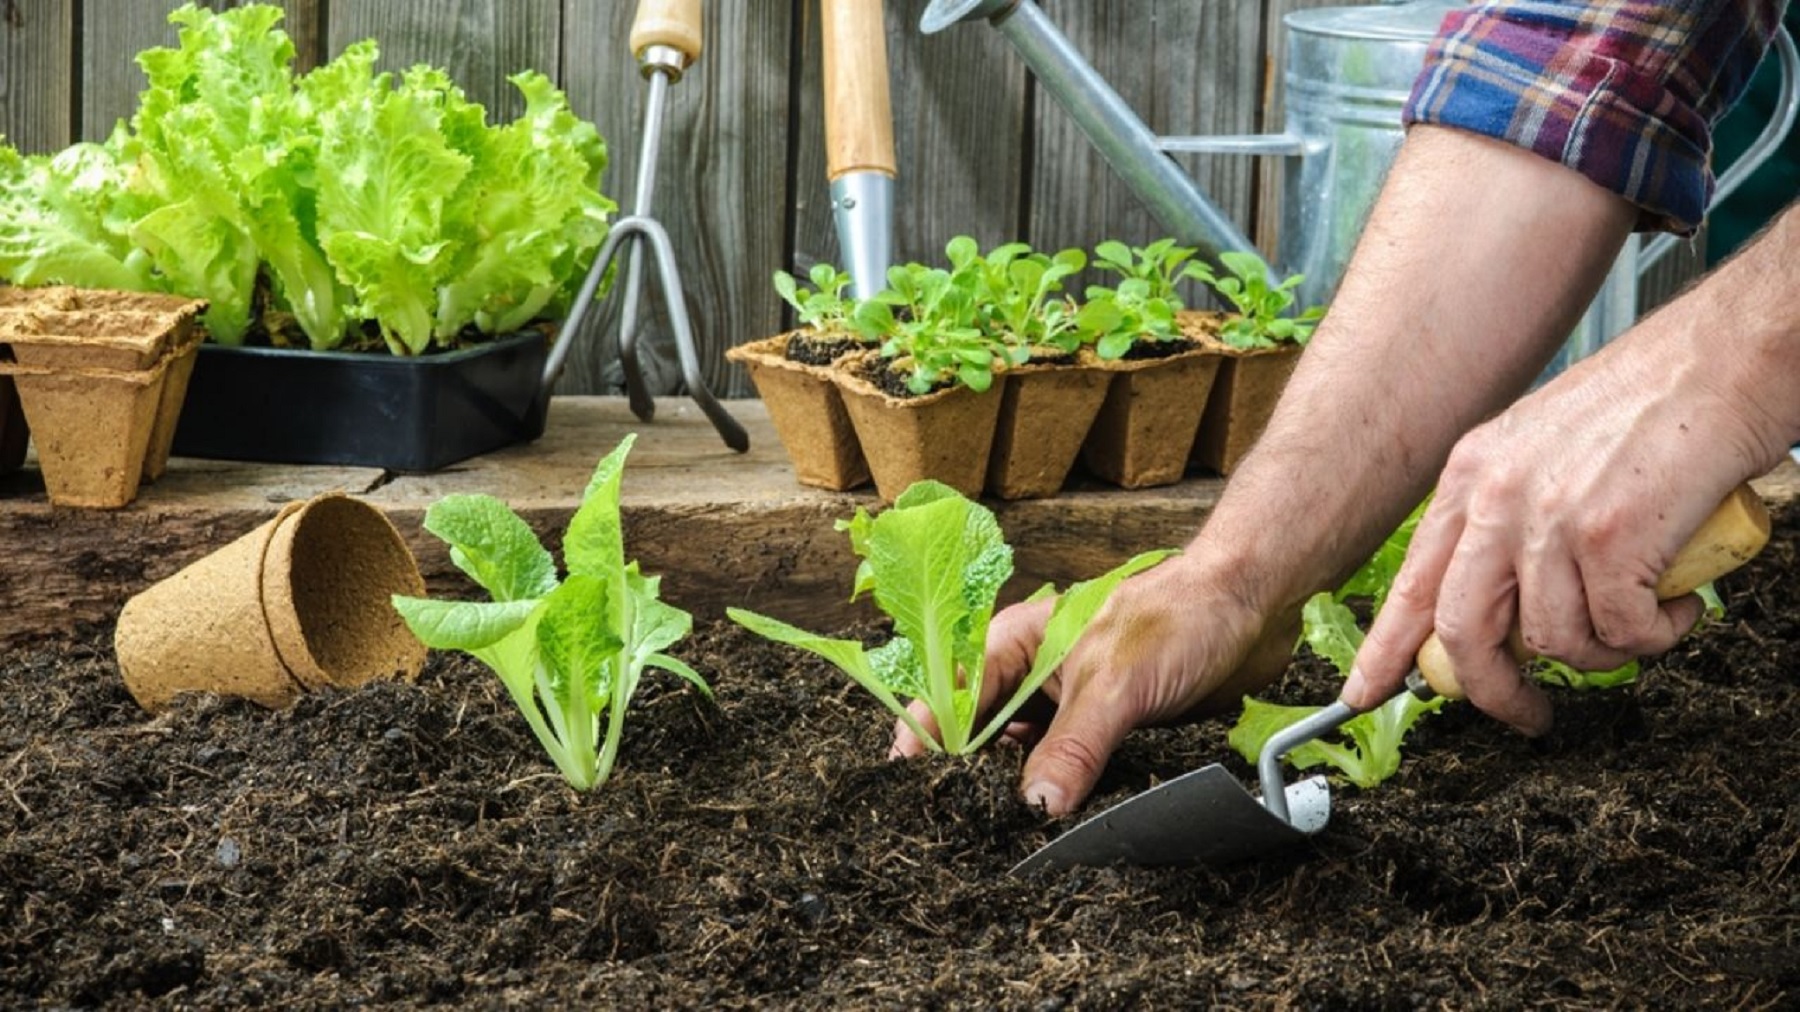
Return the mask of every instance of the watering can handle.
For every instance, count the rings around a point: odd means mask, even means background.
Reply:
[[[1784,26],[1778,26],[1771,42],[1782,76],[1782,84],[1775,107],[1769,121],[1756,139],[1717,180],[1712,200],[1714,208],[1733,192],[1777,150],[1792,128],[1800,111],[1800,55],[1790,34]],[[1641,277],[1676,246],[1677,237],[1672,234],[1663,234],[1648,242],[1639,254],[1638,271]]]
[[[1770,539],[1771,521],[1766,506],[1754,490],[1744,483],[1727,496],[1681,548],[1654,587],[1659,600],[1669,600],[1690,594],[1701,586],[1734,571],[1757,554]],[[1450,699],[1465,698],[1454,667],[1435,632],[1419,650],[1416,661],[1420,674],[1437,695]],[[1515,657],[1521,664],[1531,658],[1515,628],[1510,645]]]
[[[679,51],[690,65],[698,59],[703,47],[701,0],[639,0],[630,35],[631,52],[641,58],[651,46],[665,46]]]

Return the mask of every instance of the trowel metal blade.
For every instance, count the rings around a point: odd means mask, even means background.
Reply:
[[[1292,824],[1276,817],[1221,765],[1214,764],[1183,775],[1108,808],[1043,847],[1012,869],[1014,875],[1045,868],[1122,864],[1146,866],[1224,865],[1297,843],[1323,828],[1329,816],[1329,787],[1324,777],[1316,776],[1286,786]]]

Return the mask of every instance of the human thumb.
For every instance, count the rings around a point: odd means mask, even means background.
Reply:
[[[1026,760],[1020,789],[1027,803],[1042,807],[1050,816],[1063,816],[1079,807],[1094,787],[1110,756],[1130,731],[1133,722],[1116,702],[1085,692],[1070,698],[1066,696],[1045,734]]]

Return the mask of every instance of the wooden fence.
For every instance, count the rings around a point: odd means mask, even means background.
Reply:
[[[707,51],[671,93],[658,168],[656,217],[671,230],[709,387],[733,397],[752,393],[742,373],[724,362],[725,347],[779,330],[786,315],[768,280],[777,267],[803,271],[817,261],[840,262],[824,170],[818,0],[705,0]],[[1040,92],[998,31],[968,24],[928,37],[916,29],[927,0],[887,0],[885,7],[899,165],[896,257],[936,261],[949,237],[968,233],[985,246],[1020,238],[1042,248],[1092,244],[1108,236],[1141,244],[1164,233],[1055,104]],[[441,66],[497,116],[512,117],[519,108],[506,76],[533,67],[551,75],[608,141],[613,161],[604,189],[628,206],[635,176],[645,90],[626,42],[635,7],[633,0],[279,0],[305,69],[362,38],[377,39],[387,69],[425,61]],[[1245,133],[1279,128],[1277,80],[1283,14],[1324,0],[1041,0],[1044,9],[1153,130],[1164,133]],[[175,43],[166,16],[178,0],[0,0],[0,132],[24,152],[51,151],[78,139],[99,139],[133,109],[142,78],[131,56],[144,48]],[[1222,209],[1267,247],[1275,176],[1250,158],[1184,155],[1183,163]],[[621,390],[615,297],[577,347],[560,389],[566,393]],[[681,374],[659,309],[645,314],[639,344],[654,393],[676,392]],[[1682,277],[1692,265],[1674,264],[1663,273]]]

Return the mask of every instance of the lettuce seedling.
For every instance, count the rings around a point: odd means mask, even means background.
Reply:
[[[828,638],[744,609],[728,609],[728,617],[761,636],[815,653],[834,664],[883,703],[933,749],[956,755],[973,751],[993,737],[1057,668],[1118,583],[1173,553],[1164,551],[1143,553],[1098,578],[1073,585],[1057,597],[1030,672],[978,731],[976,723],[982,686],[987,633],[1001,587],[1013,572],[1012,554],[991,511],[937,481],[922,481],[904,490],[892,507],[875,516],[862,509],[837,527],[848,532],[853,549],[860,558],[852,598],[868,593],[894,623],[895,637],[872,651],[856,640]],[[937,724],[939,735],[930,735],[908,710],[902,696],[924,700]],[[1052,596],[1053,588],[1046,584],[1032,599]]]
[[[851,276],[828,263],[818,263],[809,272],[812,288],[803,288],[791,274],[777,269],[773,276],[773,284],[780,297],[795,309],[797,322],[816,333],[843,334],[850,332],[850,318],[857,301],[844,297],[844,291],[852,282]]]
[[[554,561],[527,524],[498,499],[484,495],[451,495],[437,502],[427,512],[425,528],[449,544],[451,560],[491,595],[486,602],[449,601],[394,595],[393,603],[415,635],[430,648],[469,652],[493,669],[558,769],[576,790],[587,790],[607,781],[617,756],[628,704],[648,667],[671,671],[710,695],[708,685],[690,666],[663,652],[691,631],[691,615],[659,600],[660,578],[643,576],[636,562],[625,562],[619,503],[623,464],[635,437],[628,435],[597,467],[562,540],[568,576],[559,581]]]
[[[1340,728],[1348,743],[1314,740],[1292,750],[1286,759],[1301,770],[1328,763],[1360,788],[1374,787],[1398,771],[1402,740],[1422,715],[1439,710],[1445,701],[1439,697],[1426,702],[1404,692],[1375,709],[1351,719]],[[1348,672],[1364,637],[1352,610],[1328,592],[1313,596],[1303,608],[1303,641],[1340,672]],[[1319,711],[1319,707],[1277,705],[1246,697],[1242,717],[1229,733],[1228,742],[1248,760],[1255,763],[1268,739],[1282,729]]]
[[[1152,295],[1153,283],[1139,278],[1130,278],[1121,282],[1117,288],[1090,286],[1086,293],[1087,300],[1076,314],[1076,329],[1082,340],[1092,344],[1098,357],[1106,362],[1120,359],[1138,344],[1173,341],[1182,337],[1175,321],[1181,306],[1180,302]]]
[[[982,257],[972,239],[961,237],[951,243],[947,251],[955,273],[969,272],[976,278],[975,295],[980,328],[1012,366],[1028,361],[1032,348],[1051,348],[1061,354],[1073,354],[1082,344],[1075,325],[1075,310],[1069,300],[1055,297],[1063,290],[1062,281],[1080,272],[1087,265],[1087,256],[1079,249],[1065,249],[1052,256],[1033,251],[1026,243],[1003,244]]]
[[[1185,308],[1176,287],[1184,278],[1201,276],[1198,265],[1189,262],[1196,252],[1194,248],[1177,246],[1173,239],[1165,238],[1137,248],[1118,241],[1101,242],[1095,249],[1094,266],[1122,277],[1116,287],[1090,286],[1077,317],[1077,327],[1082,339],[1093,344],[1097,356],[1106,362],[1121,358],[1138,344],[1174,341],[1182,338],[1175,316]]]
[[[901,363],[907,370],[907,388],[919,396],[949,383],[960,383],[979,393],[992,387],[994,370],[1005,365],[1001,349],[983,333],[976,305],[977,276],[964,260],[964,269],[953,271],[912,263],[889,268],[886,287],[873,298],[860,301],[852,315],[852,328],[881,344],[881,357]],[[949,244],[953,262],[959,259],[962,237]]]
[[[1292,275],[1278,283],[1272,284],[1265,264],[1256,256],[1241,252],[1220,253],[1220,261],[1230,274],[1221,277],[1203,264],[1196,264],[1189,270],[1192,276],[1204,281],[1236,308],[1237,313],[1229,318],[1221,328],[1220,337],[1226,344],[1239,349],[1272,348],[1285,342],[1305,346],[1325,311],[1323,307],[1310,307],[1295,317],[1282,316],[1295,302],[1294,290],[1304,279],[1303,275]]]
[[[1402,564],[1426,504],[1421,504],[1337,591],[1316,594],[1304,605],[1302,641],[1336,670],[1347,675],[1365,636],[1346,600],[1352,597],[1368,597],[1374,612],[1378,613]],[[1440,698],[1424,702],[1404,692],[1375,709],[1348,720],[1339,730],[1349,740],[1344,743],[1316,740],[1293,750],[1286,759],[1300,770],[1328,763],[1360,788],[1374,787],[1398,771],[1403,738],[1424,714],[1438,711],[1445,701]],[[1243,714],[1228,735],[1228,742],[1251,763],[1257,760],[1267,740],[1280,730],[1319,711],[1320,707],[1276,705],[1245,697]]]

